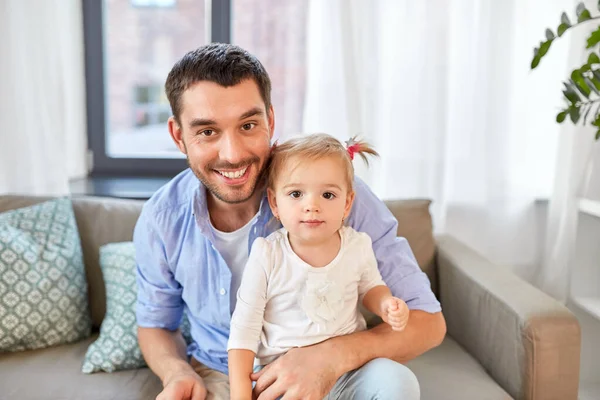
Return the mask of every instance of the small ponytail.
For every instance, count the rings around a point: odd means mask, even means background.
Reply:
[[[361,140],[357,140],[357,136],[352,136],[349,140],[345,141],[346,145],[346,149],[351,160],[354,160],[354,155],[359,154],[366,164],[369,165],[369,161],[367,155],[376,156],[380,155],[366,142]]]

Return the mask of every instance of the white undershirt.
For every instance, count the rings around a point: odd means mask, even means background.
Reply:
[[[232,232],[223,232],[218,230],[211,224],[215,240],[213,244],[224,259],[232,274],[230,292],[230,307],[232,313],[235,308],[237,297],[236,295],[241,283],[243,273],[248,257],[248,249],[249,237],[251,228],[256,220],[256,214],[244,227]]]
[[[258,238],[254,241],[238,294],[237,305],[232,317],[228,349],[248,349],[256,354],[260,365],[267,364],[294,347],[311,345],[333,337],[365,329],[366,323],[358,308],[358,303],[369,290],[384,283],[379,272],[370,237],[349,227],[340,228],[341,247],[337,256],[326,266],[317,269],[303,261],[290,247],[286,229],[281,229],[265,238]]]

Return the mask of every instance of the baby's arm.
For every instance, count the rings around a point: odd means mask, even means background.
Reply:
[[[395,330],[400,331],[404,329],[408,320],[409,315],[409,311],[408,307],[404,301],[392,295],[390,290],[382,279],[373,249],[371,240],[369,236],[365,234],[361,234],[361,241],[356,250],[357,254],[366,255],[366,258],[361,265],[362,274],[359,284],[359,298],[364,306],[370,311],[379,316]]]
[[[253,244],[243,275],[239,290],[237,294],[237,303],[232,317],[228,349],[228,354],[230,389],[230,399],[235,400],[252,400],[252,383],[250,376],[253,371],[254,358],[257,351],[263,324],[263,320],[267,294],[268,269],[264,267],[270,263],[270,259],[267,242],[262,238],[257,238]]]
[[[365,295],[363,299],[363,305],[370,311],[381,317],[383,321],[391,325],[393,330],[400,331],[404,329],[408,321],[409,313],[408,307],[404,301],[398,298],[393,297],[388,287],[384,285],[379,285],[370,289]]]
[[[252,383],[250,376],[253,371],[253,365],[255,354],[253,351],[245,349],[231,349],[228,353],[230,392],[230,399],[235,400],[252,400]]]

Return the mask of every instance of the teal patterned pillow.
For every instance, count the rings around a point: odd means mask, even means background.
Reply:
[[[91,327],[87,296],[87,284],[78,231],[71,202],[67,197],[49,201],[25,208],[8,211],[0,214],[0,351],[16,351],[48,347],[78,341],[90,335]]]
[[[137,341],[137,328],[135,311],[137,296],[135,250],[132,242],[106,244],[100,248],[100,263],[106,287],[106,314],[101,326],[99,338],[88,347],[82,367],[82,373],[92,373],[100,371],[111,372],[122,370],[140,368],[146,366]],[[182,323],[182,330],[187,343],[191,341],[189,334],[189,323],[185,317]]]

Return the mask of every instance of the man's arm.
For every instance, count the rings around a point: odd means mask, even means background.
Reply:
[[[136,310],[138,329],[138,340],[142,354],[151,370],[161,379],[164,389],[156,399],[161,400],[204,400],[206,396],[206,389],[200,377],[187,362],[186,345],[178,328],[183,311],[182,288],[174,278],[168,263],[164,243],[158,231],[154,226],[154,217],[144,208],[136,225],[134,233],[134,242],[136,255],[138,292]]]
[[[177,373],[195,373],[191,366],[187,361],[186,344],[180,331],[171,331],[159,328],[148,328],[138,327],[138,341],[143,355],[146,362],[152,371],[160,378],[164,385]]]
[[[416,357],[441,343],[445,335],[446,329],[445,321],[441,312],[432,314],[414,309],[410,314],[408,323],[403,331],[393,331],[388,324],[381,324],[369,330],[334,338],[309,347],[293,349],[258,373],[252,375],[252,380],[257,380],[255,391],[259,400],[274,400],[285,393],[291,399],[319,399],[325,397],[330,391],[335,383],[344,373],[359,368],[369,361],[376,358],[388,358],[404,363]]]
[[[323,343],[324,351],[332,353],[337,360],[341,361],[339,368],[340,376],[345,372],[355,369],[376,358],[389,358],[401,363],[409,361],[437,346],[443,341],[446,333],[446,327],[445,320],[441,312],[433,314],[418,310],[414,310],[410,312],[408,323],[403,331],[393,331],[388,324],[381,324],[369,330],[335,338]]]

